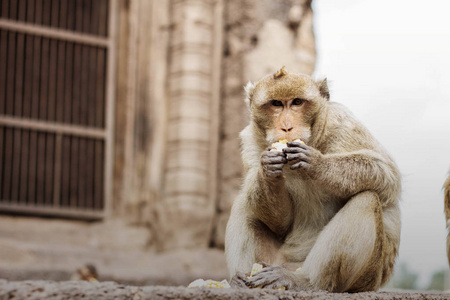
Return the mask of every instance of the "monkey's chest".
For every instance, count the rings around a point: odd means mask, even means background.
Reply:
[[[299,176],[294,177],[286,176],[285,184],[289,193],[295,209],[295,223],[293,228],[294,230],[297,225],[318,227],[325,226],[338,211],[339,210],[337,199],[334,199],[332,195],[328,193],[313,181],[314,180],[299,178]]]

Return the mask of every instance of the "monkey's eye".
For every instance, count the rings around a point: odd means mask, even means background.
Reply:
[[[271,100],[270,102],[272,106],[283,106],[283,103],[281,101],[277,100]]]
[[[295,98],[292,103],[292,105],[301,105],[306,101],[304,100],[299,98]]]

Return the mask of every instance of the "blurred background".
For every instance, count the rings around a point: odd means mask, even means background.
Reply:
[[[444,16],[449,7],[446,1],[328,0],[20,0],[0,0],[0,277],[10,279],[48,279],[59,280],[95,278],[133,284],[186,284],[197,278],[223,279],[228,277],[223,254],[225,228],[232,202],[239,189],[243,172],[239,149],[238,133],[248,124],[248,113],[243,102],[243,87],[248,80],[255,80],[285,65],[288,71],[328,78],[333,100],[348,106],[394,156],[403,175],[402,240],[395,275],[387,288],[442,289],[450,287],[445,249],[445,227],[442,186],[450,166],[450,118],[446,117],[449,111],[450,21]]]
[[[328,77],[333,100],[343,103],[359,118],[384,145],[395,159],[403,175],[402,212],[402,231],[400,253],[397,263],[397,275],[410,272],[417,277],[414,283],[409,283],[411,288],[427,288],[433,279],[433,289],[437,281],[448,273],[445,240],[446,235],[442,186],[450,168],[450,73],[450,21],[444,13],[450,9],[450,2],[433,0],[426,3],[418,1],[372,1],[368,0],[356,1],[346,0],[340,1],[318,0],[313,2],[318,56],[315,75]]]

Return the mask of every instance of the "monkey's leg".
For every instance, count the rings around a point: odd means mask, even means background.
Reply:
[[[254,261],[255,257],[255,249],[256,247],[253,242],[253,234],[248,226],[247,215],[245,212],[245,205],[242,200],[238,197],[233,205],[227,225],[225,237],[225,253],[229,272],[232,278],[237,272],[249,272]]]
[[[377,290],[386,279],[383,273],[389,272],[397,253],[398,239],[394,238],[386,238],[386,232],[395,234],[398,230],[399,237],[399,222],[383,222],[383,212],[378,195],[374,192],[368,191],[357,194],[351,198],[346,204],[333,218],[322,231],[306,259],[304,264],[299,274],[308,279],[311,285],[316,289],[322,289],[335,292],[353,291],[351,292]],[[399,217],[398,209],[390,212],[389,218]],[[385,229],[385,224],[389,227]]]
[[[279,250],[281,243],[277,238],[275,234],[268,229],[268,227],[244,210],[245,204],[242,198],[239,197],[235,200],[227,226],[225,241],[225,251],[228,267],[232,281],[232,286],[245,286],[246,280],[245,273],[250,273],[253,263],[262,261],[270,264],[277,263],[281,264],[285,261],[280,260]]]

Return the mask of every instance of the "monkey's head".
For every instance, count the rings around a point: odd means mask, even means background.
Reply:
[[[311,128],[318,114],[329,100],[330,96],[326,79],[319,81],[315,81],[309,76],[302,74],[289,73],[283,68],[274,74],[268,75],[264,77],[254,84],[250,82],[246,85],[245,90],[247,95],[246,102],[250,110],[251,115],[251,119],[268,144],[275,142],[281,139],[294,140],[300,138],[307,143],[311,135]]]

